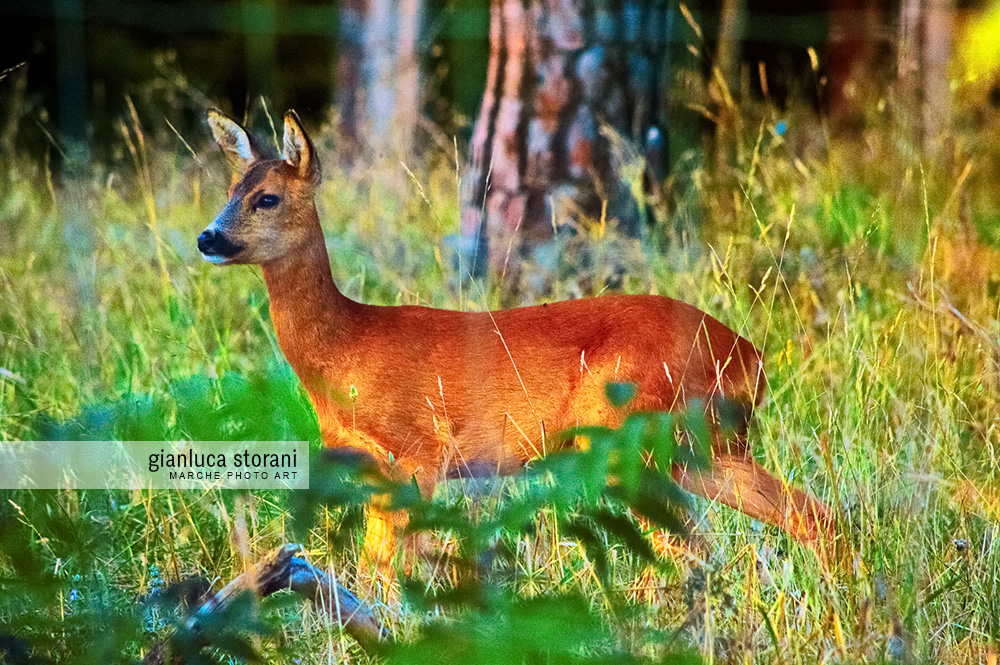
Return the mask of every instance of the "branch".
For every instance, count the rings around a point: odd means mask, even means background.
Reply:
[[[270,552],[254,565],[205,602],[189,619],[186,628],[197,634],[199,625],[204,618],[228,606],[236,596],[248,590],[262,598],[287,588],[313,602],[314,608],[332,621],[336,622],[366,650],[372,650],[381,642],[391,640],[391,635],[375,616],[371,609],[329,575],[299,556],[300,545],[287,544]],[[164,665],[178,661],[174,659],[167,660],[169,636],[156,644],[143,660],[144,665]],[[203,638],[205,645],[209,641]]]

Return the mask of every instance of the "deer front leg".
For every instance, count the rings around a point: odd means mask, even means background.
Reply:
[[[376,495],[365,508],[366,528],[357,569],[359,581],[369,582],[371,594],[391,606],[399,605],[400,595],[394,564],[400,531],[406,524],[406,514],[388,510],[391,499],[390,495]],[[338,414],[327,401],[317,400],[316,407],[320,417],[325,459],[333,465],[342,465],[349,469],[357,480],[381,485],[385,479],[398,480],[401,470],[391,463],[392,455],[376,441],[351,427],[345,426]]]
[[[407,522],[406,514],[399,511],[389,511],[374,503],[368,507],[366,517],[366,529],[364,541],[364,558],[371,576],[371,580],[380,598],[390,606],[398,604],[400,600],[400,590],[395,566],[400,534]]]
[[[418,534],[402,536],[410,520],[406,511],[389,509],[389,495],[376,497],[366,509],[366,531],[364,541],[364,558],[370,572],[373,585],[379,590],[378,595],[389,607],[397,607],[401,602],[401,592],[397,573],[400,563],[407,575],[418,554],[420,539]],[[433,477],[421,469],[397,462],[383,466],[383,474],[394,481],[404,483],[416,480],[424,498],[430,498],[433,491]],[[404,542],[400,558],[400,543]]]
[[[347,425],[328,411],[321,431],[328,456],[337,456],[363,470],[381,484],[384,479],[404,484],[416,481],[422,496],[430,499],[435,483],[434,469],[394,454],[379,441]],[[362,560],[359,564],[359,573],[370,581],[374,595],[393,607],[400,605],[401,597],[397,574],[396,560],[402,533],[409,522],[406,511],[388,509],[392,497],[387,493],[372,497],[372,502],[366,508],[366,529],[363,546]],[[404,566],[408,568],[419,541],[418,537],[406,537],[404,551],[405,555]],[[317,413],[323,413],[318,406]]]

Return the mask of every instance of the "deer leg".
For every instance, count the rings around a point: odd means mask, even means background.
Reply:
[[[403,545],[400,562],[405,573],[410,573],[423,543],[422,533],[402,535],[409,521],[407,511],[387,509],[385,497],[378,497],[368,508],[366,518],[366,530],[364,543],[365,557],[373,573],[373,583],[386,590],[383,596],[388,604],[399,605],[401,598],[397,575],[397,556],[400,552],[400,539]],[[385,469],[385,475],[400,482],[415,479],[423,497],[428,498],[432,495],[434,486],[433,476],[420,469],[409,468],[398,464]]]
[[[748,452],[735,451],[731,453],[716,453],[709,469],[693,470],[678,466],[673,469],[674,479],[686,490],[724,504],[763,522],[777,526],[804,544],[815,546],[825,543],[832,544],[834,536],[833,521],[828,508],[822,503],[796,488],[789,487],[755,462]]]
[[[398,604],[400,599],[400,592],[395,565],[395,560],[398,548],[400,532],[408,520],[405,513],[389,511],[373,504],[368,507],[366,518],[366,529],[364,541],[364,556],[370,572],[372,585],[381,591],[377,594],[390,606]]]

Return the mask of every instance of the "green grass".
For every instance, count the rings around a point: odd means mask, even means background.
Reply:
[[[544,267],[526,266],[517,297],[522,302],[599,294],[619,266],[625,269],[624,291],[667,294],[704,308],[765,350],[770,392],[751,430],[755,453],[772,471],[835,505],[854,557],[847,566],[826,570],[817,554],[729,509],[697,502],[711,559],[700,567],[678,553],[665,568],[647,569],[621,545],[609,544],[609,586],[601,591],[591,557],[544,512],[536,530],[507,536],[505,546],[517,555],[501,586],[525,599],[576,593],[600,618],[611,644],[639,656],[659,657],[658,645],[674,639],[697,646],[707,662],[897,662],[994,663],[1000,646],[1000,319],[995,289],[953,269],[963,247],[944,252],[961,218],[956,200],[966,201],[974,224],[995,219],[997,197],[988,158],[995,143],[958,136],[959,150],[976,165],[955,199],[958,173],[912,149],[893,122],[875,117],[866,140],[817,146],[793,123],[783,139],[766,132],[746,138],[746,158],[728,181],[697,168],[673,182],[673,209],[653,208],[659,221],[639,243],[591,229],[559,240],[564,249]],[[279,352],[268,316],[266,291],[257,268],[216,269],[199,259],[194,239],[223,205],[229,170],[201,136],[185,138],[202,149],[195,160],[179,142],[146,138],[132,119],[122,160],[87,170],[76,193],[31,159],[6,161],[0,209],[0,439],[214,437],[318,438],[314,416]],[[312,558],[370,601],[380,596],[359,569],[357,546],[334,536],[357,522],[335,509],[303,535],[292,530],[286,498],[277,494],[80,492],[3,493],[0,520],[0,632],[13,631],[56,658],[110,662],[138,653],[164,625],[135,601],[187,575],[227,581],[266,551],[289,540],[304,539]],[[476,287],[454,267],[445,237],[457,231],[457,181],[447,154],[409,165],[424,196],[395,162],[338,167],[329,127],[318,142],[328,175],[317,197],[338,285],[351,297],[371,303],[482,309],[510,300],[497,286]],[[370,659],[337,630],[296,605],[279,608],[279,635],[257,643],[271,662]],[[413,641],[440,611],[412,612],[390,619],[396,634]],[[84,209],[92,256],[65,239],[65,221]],[[83,618],[116,615],[119,629],[88,632]],[[456,547],[440,533],[438,548]],[[927,241],[941,228],[940,247]]]

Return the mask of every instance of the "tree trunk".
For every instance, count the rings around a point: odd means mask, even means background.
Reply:
[[[648,137],[658,138],[660,132],[663,67],[667,45],[668,8],[666,0],[594,0],[588,3],[571,0],[493,0],[487,87],[472,138],[471,167],[463,179],[461,229],[472,258],[463,268],[481,275],[488,264],[501,269],[511,247],[526,248],[550,238],[558,222],[600,218],[606,204],[608,221],[616,220],[623,232],[637,232],[640,209],[633,195],[635,180],[642,178],[642,153],[633,146],[644,146]]]
[[[75,277],[76,294],[80,304],[94,304],[94,255],[96,240],[87,204],[87,170],[90,164],[90,149],[87,134],[87,76],[83,49],[84,31],[83,4],[81,0],[58,0],[55,4],[57,19],[56,23],[59,107],[58,111],[59,125],[66,148],[63,152],[62,167],[64,206],[62,233],[68,252],[67,260]]]
[[[336,108],[339,115],[339,137],[342,151],[347,155],[354,156],[359,151],[361,144],[361,136],[360,123],[365,114],[362,90],[362,65],[364,54],[363,40],[365,19],[367,8],[367,0],[342,0],[339,12],[338,56],[335,77],[335,86]]]
[[[349,153],[367,149],[377,154],[391,153],[394,158],[407,159],[421,111],[419,38],[423,10],[421,0],[344,0],[340,12],[340,39],[341,49],[337,67],[337,106],[340,114],[341,134]]]
[[[932,155],[948,158],[944,149],[947,129],[951,119],[951,81],[948,70],[952,48],[952,36],[955,12],[955,0],[927,0],[923,28],[923,95],[922,140],[925,150]]]
[[[955,12],[955,0],[904,0],[901,8],[897,60],[899,88],[904,101],[912,101],[918,112],[911,120],[913,128],[918,134],[918,141],[930,156],[943,156],[944,134],[950,120],[951,91],[948,70],[952,48],[952,34]]]
[[[741,49],[744,37],[746,20],[746,0],[722,0],[716,53],[709,88],[709,92],[716,115],[715,134],[713,138],[715,158],[715,173],[720,180],[725,198],[731,198],[732,185],[731,178],[724,176],[736,161],[739,151],[739,120],[735,103],[740,93],[739,79],[741,64]]]
[[[864,105],[878,93],[879,82],[884,80],[879,57],[880,42],[879,27],[883,23],[879,1],[875,0],[833,0],[831,5],[829,46],[827,51],[829,83],[826,87],[828,112],[836,128],[842,128],[858,134],[864,125]]]
[[[902,0],[900,8],[900,16],[897,45],[897,77],[905,96],[915,98],[919,97],[920,39],[920,25],[922,13],[923,0]]]

